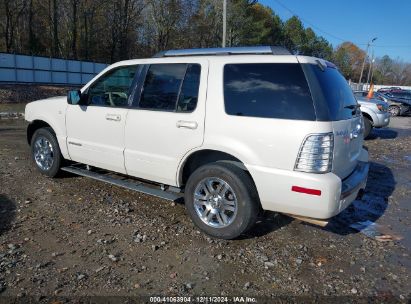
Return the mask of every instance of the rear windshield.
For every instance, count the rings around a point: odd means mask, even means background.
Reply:
[[[315,112],[313,102],[305,76],[300,64],[292,63],[255,63],[251,64],[227,64],[224,68],[224,96],[226,113],[230,115],[269,118],[304,120],[316,120]]]
[[[311,92],[313,96],[317,115],[317,120],[333,121],[344,120],[360,115],[360,111],[357,107],[357,103],[352,90],[345,79],[336,68],[331,67],[323,68],[317,65],[307,64],[302,64],[303,68],[309,82]]]

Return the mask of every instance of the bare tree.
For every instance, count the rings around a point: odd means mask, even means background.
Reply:
[[[53,42],[52,55],[56,57],[57,56],[59,56],[59,48],[58,29],[58,9],[57,0],[52,0],[52,16],[50,13],[50,16],[52,23]]]
[[[2,12],[3,10],[1,21],[1,25],[3,29],[3,35],[7,52],[13,51],[13,46],[15,43],[15,39],[16,27],[22,14],[24,11],[27,3],[23,0],[2,0]]]
[[[98,61],[107,63],[125,59],[150,56],[159,51],[174,48],[219,47],[222,39],[223,1],[219,0],[0,0],[0,51],[25,53],[46,56],[54,56],[77,59]],[[308,28],[295,16],[287,20],[283,20],[269,7],[256,0],[228,0],[227,45],[232,46],[259,45],[285,45],[296,53],[311,55],[332,59],[347,78],[358,79],[365,52],[353,43],[347,42],[340,45],[334,50],[327,40],[317,35],[312,29]],[[372,79],[379,83],[400,84],[411,84],[411,65],[386,56],[377,59]]]
[[[78,20],[78,13],[77,15],[78,10],[79,0],[71,0],[72,10],[72,23],[71,30],[72,36],[71,49],[72,55],[74,59],[77,59],[77,30],[78,24],[77,26]]]
[[[150,18],[149,23],[152,27],[154,38],[155,51],[163,50],[168,48],[170,44],[171,39],[174,33],[177,29],[183,13],[182,0],[165,0],[161,1],[157,0],[147,0],[148,7],[147,8],[147,12]]]

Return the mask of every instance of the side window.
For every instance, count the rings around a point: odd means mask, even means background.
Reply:
[[[226,113],[231,115],[270,118],[291,119],[312,120],[316,119],[314,107],[310,92],[303,70],[299,64],[289,63],[257,63],[255,64],[227,64],[224,68],[224,96]]]
[[[200,64],[188,64],[186,74],[183,82],[179,96],[177,107],[177,112],[191,112],[195,110],[197,104],[198,98],[200,80],[201,68]]]
[[[128,106],[128,98],[129,90],[135,75],[137,68],[136,64],[131,66],[126,66],[115,68],[109,71],[98,79],[88,88],[87,95],[87,105],[105,106],[120,107]]]
[[[182,81],[185,75],[187,64],[151,64],[147,73],[139,103],[139,108],[171,111],[175,110],[177,98],[179,93]]]

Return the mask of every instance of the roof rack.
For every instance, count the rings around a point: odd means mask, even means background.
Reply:
[[[255,47],[239,47],[217,48],[207,48],[187,49],[183,49],[171,50],[160,52],[153,56],[155,58],[168,57],[191,56],[221,55],[234,55],[249,54],[259,55],[263,54],[280,55],[292,55],[286,48],[278,46],[257,46]]]

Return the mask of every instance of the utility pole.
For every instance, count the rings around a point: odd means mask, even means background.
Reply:
[[[223,31],[222,46],[223,48],[226,47],[226,32],[227,14],[227,0],[223,0]]]
[[[375,68],[374,70],[374,64],[373,64],[373,68],[372,68],[370,81],[372,82],[374,72]],[[373,63],[375,62],[375,57],[373,60]]]
[[[372,75],[370,80],[370,78],[371,72],[373,68],[373,65],[375,61],[374,56],[374,52],[372,52],[371,62],[370,65],[367,76],[367,84],[369,84],[371,80],[372,83]]]
[[[361,70],[360,77],[358,83],[360,87],[361,85],[361,83],[364,70],[366,60],[368,56],[368,50],[372,42],[373,43],[376,39],[377,41],[377,37],[373,38],[371,41],[370,40],[367,44],[366,52],[364,58]]]

